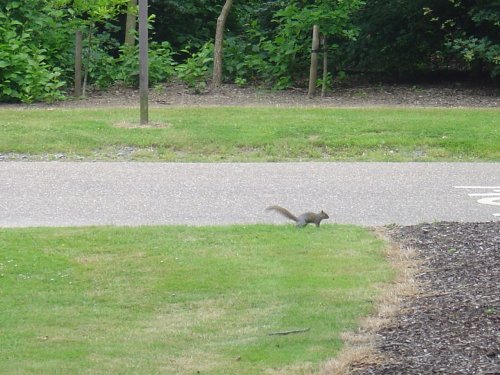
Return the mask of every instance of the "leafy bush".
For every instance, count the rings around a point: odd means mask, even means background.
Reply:
[[[92,81],[99,87],[104,89],[116,83],[120,83],[126,86],[137,87],[139,83],[139,49],[138,45],[131,46],[127,45],[123,45],[119,47],[119,55],[114,59],[109,52],[102,49],[97,49],[93,54],[91,70]],[[152,41],[149,45],[148,61],[149,69],[149,81],[150,85],[155,85],[161,82],[165,82],[172,78],[175,73],[174,67],[175,65],[173,58],[174,53],[169,43],[165,41],[160,43]]]
[[[253,82],[258,81],[271,85],[277,89],[285,89],[297,82],[301,82],[309,73],[309,58],[311,43],[311,32],[313,24],[320,25],[321,32],[325,35],[341,39],[353,39],[357,34],[357,28],[352,25],[351,14],[364,3],[360,0],[350,0],[340,2],[318,1],[310,6],[298,1],[282,2],[281,7],[272,14],[272,28],[267,30],[258,20],[253,19],[246,24],[242,35],[226,38],[224,53],[225,74],[235,81],[243,79]]]
[[[173,57],[175,55],[169,42],[164,41],[160,43],[154,42],[150,43],[149,58],[149,80],[152,85],[170,80],[175,74],[175,63]]]
[[[447,42],[444,44],[450,54],[453,54],[460,57],[468,67],[479,62],[489,65],[489,70],[492,77],[500,76],[500,44],[494,44],[490,39],[486,38],[469,37],[467,38],[457,38]]]
[[[235,36],[230,36],[225,39],[223,52],[224,56],[223,72],[225,77],[231,80],[242,82],[242,80],[253,83],[262,80],[262,74],[265,69],[266,64],[265,55],[258,44],[253,45],[250,40],[243,37]]]
[[[273,86],[278,89],[283,89],[289,87],[293,82],[292,73],[294,72],[295,56],[302,47],[296,39],[288,39],[282,35],[278,35],[275,39],[268,39],[266,35],[260,31],[256,20],[247,25],[246,35],[242,37],[230,37],[225,39],[224,56],[224,73],[232,80],[240,82],[243,80],[251,82],[263,82]]]
[[[478,3],[473,6],[469,6],[458,0],[454,5],[454,10],[459,14],[453,14],[447,17],[443,20],[436,20],[436,17],[431,19],[441,25],[441,28],[446,31],[446,40],[444,44],[444,52],[454,56],[458,56],[464,63],[467,69],[472,70],[476,70],[481,69],[490,73],[492,77],[500,76],[500,6],[497,0],[485,0]],[[430,16],[435,16],[433,9],[425,8]]]
[[[196,52],[191,52],[191,48],[189,46],[181,51],[190,55],[185,61],[185,62],[176,66],[175,70],[177,77],[197,92],[205,88],[208,77],[212,68],[214,45],[212,42],[207,42]]]
[[[0,11],[0,101],[19,101],[28,103],[35,101],[53,101],[61,99],[65,96],[61,90],[65,83],[61,78],[62,72],[60,68],[50,66],[47,61],[47,51],[37,45],[33,38],[33,30],[25,27],[21,22],[10,18],[8,14]]]

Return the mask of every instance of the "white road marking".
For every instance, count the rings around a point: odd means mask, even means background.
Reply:
[[[472,194],[467,194],[470,196],[500,196],[500,193],[470,193]]]
[[[469,193],[468,195],[471,197],[484,197],[477,200],[478,203],[483,204],[489,205],[500,206],[500,186],[454,186],[454,188],[459,189],[482,189],[493,190],[493,192],[479,193]],[[493,213],[493,216],[500,217],[500,213]]]
[[[482,204],[495,205],[496,205],[500,206],[500,196],[496,197],[492,197],[479,199],[477,202]]]

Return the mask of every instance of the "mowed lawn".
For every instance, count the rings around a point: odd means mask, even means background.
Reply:
[[[107,227],[0,229],[0,374],[256,374],[265,373],[298,374],[314,373],[338,353],[342,345],[341,333],[355,328],[360,318],[374,311],[374,301],[385,285],[394,279],[394,273],[385,256],[385,243],[365,228],[329,224],[300,230],[291,225],[278,226],[264,225],[213,227]],[[138,110],[122,108],[75,109],[69,108],[0,108],[0,155],[2,159],[53,160],[114,160],[179,161],[367,161],[500,161],[499,109],[424,109],[402,108],[334,109],[330,108],[202,107],[150,109],[151,126],[138,127]]]
[[[341,348],[341,332],[354,329],[360,317],[373,311],[373,301],[382,284],[392,281],[393,273],[384,256],[384,243],[369,230],[353,226],[331,225],[298,229],[291,225],[253,225],[221,227],[109,227],[0,229],[0,374],[256,374],[277,371],[288,374],[317,370]],[[294,330],[305,331],[284,335],[269,335]]]
[[[63,160],[140,160],[163,161],[300,161],[310,160],[331,161],[500,161],[500,109],[352,108],[343,109],[327,108],[217,107],[186,107],[154,108],[150,110],[150,127],[138,127],[138,109],[122,108],[75,109],[60,108],[31,109],[23,107],[16,109],[0,108],[0,154],[26,154],[33,159],[41,158]]]

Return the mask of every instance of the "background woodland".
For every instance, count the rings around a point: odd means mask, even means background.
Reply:
[[[319,25],[323,42],[319,51],[328,55],[328,74],[318,80],[318,86],[325,81],[328,87],[352,81],[420,83],[427,82],[468,80],[477,83],[497,83],[500,75],[500,3],[496,0],[291,0],[234,0],[225,29],[222,78],[224,82],[240,85],[261,85],[278,89],[307,86],[311,50],[311,29],[314,24]],[[135,29],[137,6],[134,0],[8,0],[0,4],[0,102],[60,101],[72,91],[75,65],[75,34],[81,30],[83,37],[83,67],[88,85],[102,90],[114,85],[138,86],[138,49]],[[196,91],[204,90],[212,74],[215,30],[218,17],[224,4],[223,0],[149,0],[150,33],[149,52],[150,86],[158,87],[173,80],[180,80]]]

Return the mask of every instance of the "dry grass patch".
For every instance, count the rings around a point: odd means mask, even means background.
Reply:
[[[121,121],[116,121],[112,123],[112,126],[116,128],[129,129],[141,129],[161,128],[165,129],[166,128],[170,128],[172,125],[168,122],[150,121],[146,124],[141,124],[140,122],[136,121],[133,122],[124,120],[119,120]]]
[[[400,310],[402,298],[415,296],[419,291],[415,276],[419,269],[420,262],[415,258],[416,252],[413,248],[402,247],[390,240],[383,228],[376,228],[375,233],[387,243],[385,254],[395,272],[395,280],[391,283],[378,286],[379,292],[374,301],[375,312],[360,319],[359,328],[354,332],[350,331],[340,334],[345,345],[337,357],[325,363],[321,371],[321,375],[342,375],[352,373],[353,370],[382,362],[381,354],[377,352],[376,347],[377,341],[376,332],[388,325]]]

